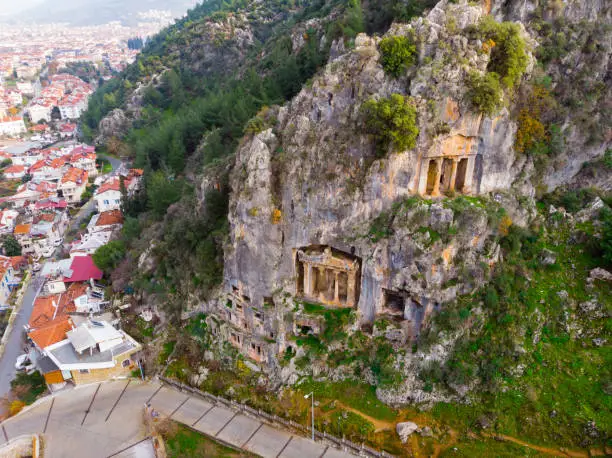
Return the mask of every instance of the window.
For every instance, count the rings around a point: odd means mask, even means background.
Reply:
[[[81,374],[89,374],[90,372],[90,370],[88,369],[80,369],[79,372]]]
[[[110,203],[109,200],[104,200],[104,204],[107,205]]]
[[[116,199],[115,202],[117,204],[121,203],[120,202],[120,199]]]
[[[131,362],[129,358],[122,361],[122,367],[125,368],[129,366]]]

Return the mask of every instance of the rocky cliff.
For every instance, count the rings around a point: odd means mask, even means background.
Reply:
[[[516,125],[505,108],[493,119],[474,112],[465,98],[465,80],[469,71],[486,69],[489,55],[482,51],[482,42],[468,39],[463,29],[477,23],[483,12],[481,7],[441,3],[425,18],[416,19],[409,25],[394,25],[388,36],[416,35],[419,46],[418,62],[404,78],[394,79],[383,72],[376,38],[360,35],[355,41],[355,48],[332,59],[325,68],[290,104],[263,116],[273,118],[274,126],[246,140],[238,152],[233,176],[230,209],[231,240],[226,253],[225,276],[229,284],[239,281],[256,304],[279,289],[296,295],[295,250],[312,245],[327,245],[362,259],[359,310],[363,322],[370,322],[385,308],[384,290],[400,292],[425,309],[452,300],[458,292],[466,293],[483,282],[481,262],[495,262],[495,247],[487,245],[488,235],[498,228],[489,226],[485,211],[468,221],[460,221],[451,209],[430,201],[414,206],[417,210],[399,217],[393,207],[413,195],[425,195],[429,158],[451,158],[460,155],[470,158],[464,193],[476,195],[508,190],[528,166],[525,158],[517,158],[512,147]],[[372,141],[363,131],[364,121],[360,106],[371,97],[383,98],[395,93],[412,96],[417,106],[420,133],[416,148],[377,159]],[[389,238],[371,235],[375,218],[387,218]],[[457,231],[446,241],[431,239],[431,233],[446,234]],[[451,281],[457,285],[446,289],[441,286]],[[458,269],[463,268],[464,278],[458,279]],[[436,128],[442,124],[445,128],[442,134]]]

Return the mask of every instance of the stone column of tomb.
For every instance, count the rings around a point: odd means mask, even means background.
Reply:
[[[458,164],[459,160],[456,156],[452,160],[452,165],[451,178],[449,188],[449,190],[454,190],[456,181]]]
[[[334,271],[335,277],[335,282],[334,297],[334,301],[336,304],[340,304],[339,291],[339,278],[340,272],[336,271],[335,273]]]
[[[471,192],[473,181],[473,175],[475,164],[475,156],[472,155],[467,157],[468,162],[467,165],[465,175],[463,191],[466,194]]]
[[[436,170],[436,175],[434,183],[434,187],[431,195],[434,196],[438,196],[440,193],[440,184],[442,169],[443,162],[443,158],[439,158],[435,160],[437,165]]]
[[[353,271],[348,272],[347,292],[347,296],[346,305],[352,307],[355,305],[356,285],[356,273]]]
[[[311,293],[311,285],[312,267],[309,263],[303,262],[302,261],[303,270],[304,274],[303,281],[304,296],[309,296]]]

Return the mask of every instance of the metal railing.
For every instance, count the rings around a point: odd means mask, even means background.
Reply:
[[[304,425],[266,412],[260,409],[255,409],[243,403],[228,399],[205,392],[168,378],[159,375],[161,381],[177,389],[182,392],[187,392],[200,397],[216,405],[220,404],[231,409],[244,413],[268,423],[299,431],[305,435],[310,435],[310,429]],[[328,433],[324,432],[315,431],[315,437],[324,441],[332,443],[338,448],[342,450],[351,452],[360,456],[383,458],[394,458],[394,456],[384,451],[378,451],[362,443],[358,444],[346,439],[337,437]]]

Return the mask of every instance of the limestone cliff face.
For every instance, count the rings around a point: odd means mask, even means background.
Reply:
[[[388,35],[416,34],[419,45],[419,62],[404,80],[388,77],[380,66],[377,39],[362,34],[357,37],[354,49],[332,58],[324,70],[286,106],[261,115],[276,125],[245,140],[238,152],[231,180],[232,192],[230,207],[231,239],[225,255],[225,288],[238,288],[258,307],[264,299],[284,291],[295,297],[303,294],[296,250],[313,246],[327,246],[360,260],[357,308],[362,322],[372,322],[378,313],[393,313],[393,303],[403,302],[403,316],[411,323],[407,331],[413,338],[435,307],[477,287],[485,280],[487,267],[496,261],[496,247],[489,243],[492,230],[487,209],[474,204],[465,215],[440,203],[410,201],[409,205],[398,204],[415,195],[428,193],[428,176],[432,161],[444,167],[444,159],[464,161],[463,194],[478,194],[508,189],[522,171],[523,163],[515,159],[512,144],[516,127],[505,109],[493,120],[474,113],[463,99],[467,72],[474,69],[485,70],[489,58],[478,41],[466,38],[461,29],[476,23],[483,13],[481,7],[440,3],[426,18],[420,18],[407,25],[394,25]],[[416,148],[376,160],[373,142],[363,131],[362,103],[371,97],[389,97],[393,92],[412,96],[418,108],[420,134]],[[440,134],[435,128],[444,124]]]
[[[571,108],[567,110],[558,109],[565,119],[558,123],[563,145],[540,176],[544,190],[550,191],[566,184],[577,187],[597,187],[609,190],[612,186],[609,174],[593,172],[597,167],[584,169],[584,164],[597,161],[610,146],[612,138],[612,119],[607,108],[612,97],[612,87],[609,83],[612,53],[612,4],[606,0],[553,2],[540,0],[511,0],[506,2],[496,1],[491,2],[491,13],[499,20],[519,21],[526,26],[536,45],[549,46],[560,46],[563,50],[560,58],[547,63],[546,73],[552,77],[551,89],[563,98]],[[550,40],[550,34],[557,36]]]

